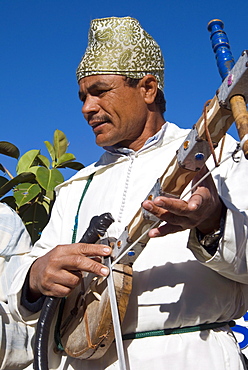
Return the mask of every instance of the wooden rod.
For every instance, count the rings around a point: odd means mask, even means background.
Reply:
[[[246,103],[244,97],[241,95],[234,95],[230,100],[230,104],[233,115],[233,117],[235,121],[238,133],[240,140],[242,140],[247,133],[248,135],[248,112],[246,107]],[[246,140],[243,145],[243,151],[246,158],[247,160],[248,158],[248,140]]]

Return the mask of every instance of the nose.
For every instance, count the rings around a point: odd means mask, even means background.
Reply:
[[[82,108],[82,112],[84,116],[86,116],[91,113],[94,113],[99,111],[99,106],[97,102],[97,97],[95,96],[87,95],[86,99],[85,100]]]

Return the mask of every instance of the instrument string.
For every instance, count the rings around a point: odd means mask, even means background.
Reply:
[[[204,125],[206,136],[210,149],[213,159],[215,163],[216,168],[219,164],[217,161],[216,155],[214,150],[214,146],[212,140],[207,123],[207,107],[211,101],[212,100],[208,100],[204,105],[203,112],[204,121]]]
[[[115,337],[116,347],[120,370],[125,370],[127,369],[124,351],[124,349],[122,337],[121,326],[119,316],[118,307],[115,289],[113,274],[111,263],[111,257],[107,257],[106,259],[105,257],[105,264],[109,269],[109,274],[107,278],[107,283],[108,285],[110,302],[112,317],[113,324]]]

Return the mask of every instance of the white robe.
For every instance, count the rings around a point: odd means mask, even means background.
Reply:
[[[123,333],[127,333],[227,321],[240,317],[246,312],[248,301],[247,247],[248,199],[246,192],[248,185],[248,162],[242,157],[238,164],[230,159],[214,171],[213,176],[219,193],[228,208],[224,235],[214,256],[209,255],[199,244],[192,229],[189,239],[189,230],[150,240],[144,250],[133,265],[133,287],[123,326]],[[81,238],[92,217],[109,211],[115,220],[108,230],[108,235],[118,238],[138,209],[157,179],[161,176],[182,143],[187,131],[180,129],[173,124],[167,123],[158,137],[148,141],[145,146],[137,152],[126,150],[114,153],[105,152],[99,162],[82,170],[57,189],[57,199],[53,209],[51,219],[29,256],[25,257],[13,283],[9,298],[12,314],[21,321],[35,324],[38,314],[32,314],[20,304],[21,289],[27,272],[34,259],[46,253],[58,244],[66,244],[71,243],[75,217],[80,198],[89,175],[96,172],[80,208],[77,241]],[[199,332],[147,338],[124,341],[125,349],[130,369],[182,369],[191,370],[197,367],[204,369],[243,369],[238,345],[229,328],[225,328]],[[49,356],[49,369],[82,369],[86,370],[119,369],[114,344],[101,360],[83,361],[53,354],[53,344],[51,338]],[[231,138],[227,137],[224,155],[235,149],[237,143]],[[213,168],[213,162],[210,158],[208,166]]]
[[[16,271],[20,266],[22,262],[22,256],[31,251],[31,241],[29,235],[20,218],[12,209],[5,204],[0,203],[0,370],[14,370],[21,369],[31,363],[33,358],[32,341],[35,332],[34,327],[27,325],[22,322],[18,322],[13,319],[9,311],[7,294],[8,294],[13,277]]]

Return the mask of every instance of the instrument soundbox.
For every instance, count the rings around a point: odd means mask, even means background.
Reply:
[[[70,356],[82,359],[98,359],[104,355],[114,340],[114,332],[108,292],[106,278],[87,276],[86,280],[91,279],[90,283],[87,291],[83,298],[81,289],[75,289],[70,296],[69,300],[64,309],[62,322],[60,330],[61,340],[65,352]],[[113,274],[120,320],[121,324],[123,321],[132,287],[132,267],[122,264],[116,264],[113,270]]]

